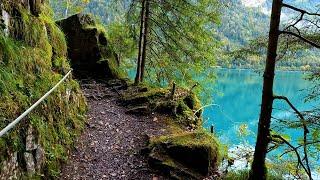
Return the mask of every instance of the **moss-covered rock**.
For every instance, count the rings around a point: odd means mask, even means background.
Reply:
[[[119,62],[117,62],[117,55],[112,52],[107,40],[103,27],[96,24],[91,15],[79,13],[57,22],[57,23],[62,29],[66,35],[67,39],[68,49],[68,57],[70,58],[72,66],[78,76],[97,76],[112,79],[119,78],[120,74],[119,66]]]
[[[120,103],[129,108],[128,113],[142,114],[140,113],[146,114],[155,112],[167,114],[172,116],[172,120],[184,127],[192,128],[194,129],[202,125],[201,113],[201,105],[199,100],[195,94],[184,89],[179,89],[173,98],[170,89],[164,88],[153,88],[148,86],[142,85],[136,86],[132,85],[126,90],[121,93]]]
[[[209,172],[218,166],[219,158],[218,144],[214,137],[203,130],[194,132],[188,132],[153,138],[150,141],[149,149],[150,147],[149,161],[150,165],[161,171],[179,179],[191,179],[201,179],[206,176],[207,176]]]
[[[35,102],[56,84],[70,69],[66,56],[67,48],[63,32],[61,31],[52,18],[53,14],[51,10],[43,0],[31,0],[27,1],[15,0],[1,0],[0,6],[6,16],[5,23],[7,31],[0,31],[0,130],[6,126]],[[86,102],[78,83],[69,77],[65,82],[60,85],[56,90],[20,123],[6,135],[0,138],[0,179],[9,179],[17,175],[17,170],[21,171],[18,176],[38,176],[54,177],[59,174],[60,163],[65,160],[75,138],[80,132],[84,125],[86,109]],[[31,126],[33,129],[32,133],[28,133]],[[28,174],[27,169],[32,173]]]

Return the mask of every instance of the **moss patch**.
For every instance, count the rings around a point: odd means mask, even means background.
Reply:
[[[217,167],[220,160],[220,155],[218,149],[219,148],[218,141],[212,135],[208,133],[203,130],[198,130],[194,132],[187,132],[165,136],[157,137],[151,139],[149,147],[151,151],[149,156],[150,160],[150,164],[158,169],[163,170],[171,175],[187,177],[192,177],[197,179],[205,176],[213,169]]]
[[[132,85],[126,90],[121,93],[121,97],[120,102],[124,105],[128,107],[130,113],[150,113],[155,112],[167,114],[171,115],[173,121],[181,126],[190,128],[195,129],[202,126],[201,113],[200,109],[201,105],[199,100],[195,94],[184,89],[179,89],[175,94],[173,98],[170,89],[166,88],[153,88],[145,85],[141,85],[137,86]]]

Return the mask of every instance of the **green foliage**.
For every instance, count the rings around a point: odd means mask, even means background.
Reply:
[[[240,171],[234,171],[228,172],[226,176],[220,179],[227,180],[248,180],[249,176],[249,171],[247,170],[242,170]],[[275,175],[268,174],[267,177],[268,180],[282,180],[283,178],[283,177]]]
[[[320,65],[320,61],[318,57],[320,54],[320,52],[313,48],[311,48],[303,43],[297,39],[292,37],[289,40],[288,37],[281,36],[279,44],[279,56],[277,64],[277,68],[283,70],[300,70],[305,71],[314,70]],[[267,43],[267,37],[260,37],[253,40],[249,41],[249,44],[242,47],[236,50],[226,53],[229,55],[230,61],[223,64],[232,67],[257,68],[262,68],[265,64],[266,53],[268,44]]]
[[[304,113],[306,118],[307,124],[310,132],[308,138],[308,145],[307,145],[309,156],[315,159],[316,161],[319,157],[318,158],[318,153],[320,150],[320,140],[319,142],[320,136],[320,126],[319,122],[320,116],[320,109],[318,106],[313,109]],[[306,79],[310,81],[311,81],[313,85],[307,89],[309,93],[307,97],[306,96],[306,101],[318,101],[320,98],[320,76],[319,69],[315,71]],[[311,163],[310,163],[315,171],[319,173],[320,171],[319,167],[317,162],[312,161]],[[300,126],[298,127],[302,128],[301,126],[303,125],[299,124]],[[300,144],[304,144],[302,143],[300,142]]]
[[[250,131],[248,129],[248,125],[246,124],[240,124],[238,130],[237,135],[238,133],[239,138],[240,137],[248,136],[250,133]]]
[[[132,65],[133,62],[131,61],[132,59],[136,54],[137,50],[136,45],[137,45],[134,40],[130,31],[130,26],[125,23],[118,21],[114,21],[116,22],[109,23],[106,27],[106,36],[109,43],[108,45],[111,46],[112,51],[116,53],[119,59],[120,65],[122,65],[124,69],[128,69],[133,66]]]
[[[252,8],[246,7],[239,1],[235,0],[231,0],[226,6],[223,6],[221,18],[221,25],[218,26],[217,29],[219,33],[219,37],[225,44],[225,50],[229,51],[234,50],[238,48],[248,44],[249,41],[267,33],[269,22],[269,16],[263,13],[260,9],[256,8]]]
[[[151,2],[150,13],[147,53],[147,70],[148,74],[147,79],[151,82],[161,84],[167,83],[172,80],[180,85],[185,86],[192,84],[196,80],[193,78],[205,71],[208,77],[207,82],[213,80],[213,72],[207,68],[215,65],[215,55],[219,43],[214,39],[215,33],[213,26],[218,23],[219,3],[215,1],[200,0],[202,1],[168,1],[155,4]],[[130,13],[136,15],[129,18],[130,24],[134,24],[139,18],[140,9],[137,4],[133,4]],[[140,25],[136,22],[136,30]]]
[[[119,1],[117,0],[90,0],[90,3],[85,7],[84,12],[87,13],[93,14],[101,20],[104,24],[107,24],[116,22],[120,23],[124,23],[126,18],[126,13],[128,6],[128,4],[132,1],[130,0]]]
[[[66,46],[63,34],[53,21],[48,7],[43,7],[48,11],[43,11],[39,18],[33,16],[24,9],[17,5],[19,14],[22,16],[16,16],[13,22],[21,24],[16,24],[11,28],[19,28],[11,30],[10,37],[6,37],[3,33],[0,33],[0,129],[4,128],[5,126],[28,108],[58,82],[70,68],[66,58]],[[16,151],[22,154],[25,150],[25,143],[26,129],[30,123],[35,129],[38,136],[40,145],[44,148],[46,155],[45,174],[52,177],[57,176],[59,172],[59,166],[60,162],[66,159],[67,152],[76,136],[82,128],[84,123],[84,115],[86,111],[86,106],[85,99],[80,90],[78,83],[72,79],[68,79],[30,114],[26,119],[6,135],[0,139],[0,162],[6,158],[8,152]],[[11,8],[17,4],[12,3]]]
[[[219,37],[224,44],[223,51],[218,59],[217,65],[228,68],[251,68],[258,69],[264,67],[265,63],[267,44],[267,32],[269,25],[269,16],[259,8],[255,8],[245,7],[239,0],[233,0],[229,2],[228,6],[223,9],[223,13],[221,18],[222,24],[218,27]],[[311,49],[296,38],[282,35],[279,45],[279,54],[282,58],[277,63],[278,69],[285,70],[311,70],[315,67],[319,66],[320,62],[318,57],[320,52]],[[292,1],[288,0],[286,3],[309,9],[311,12],[315,11],[314,2],[302,1]],[[319,37],[311,34],[305,34],[301,31],[302,34],[309,39],[319,43]],[[291,12],[284,12],[290,16],[295,16],[296,14],[292,15]],[[287,22],[282,21],[284,27]],[[310,28],[310,32],[314,30],[314,28]],[[266,5],[266,8],[271,8]],[[288,44],[285,42],[289,40]],[[308,30],[308,27],[304,28]]]
[[[316,100],[320,99],[320,70],[318,69],[319,70],[315,70],[312,74],[307,77],[307,80],[311,81],[313,85],[314,86],[309,87],[308,92],[309,90],[309,95],[307,96],[306,101],[309,101]]]

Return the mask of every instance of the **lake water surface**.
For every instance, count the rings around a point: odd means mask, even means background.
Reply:
[[[252,145],[255,144],[258,121],[260,110],[262,86],[262,75],[252,70],[220,69],[217,72],[217,79],[212,98],[212,102],[217,105],[206,108],[203,115],[204,117],[204,126],[209,129],[213,124],[215,132],[222,142],[230,146],[245,143]],[[276,73],[274,92],[277,95],[282,95],[288,97],[293,104],[301,111],[313,109],[311,108],[320,103],[314,102],[305,103],[303,98],[307,95],[307,91],[302,91],[311,85],[311,83],[303,78],[307,75],[301,72],[285,72],[281,71]],[[285,102],[277,101],[274,106],[273,117],[281,119],[295,119],[295,116],[289,107]],[[294,138],[302,135],[303,131],[301,130],[289,131],[285,132]],[[239,127],[247,127],[248,135],[244,136],[239,136]],[[207,95],[203,95],[202,98],[207,98]]]

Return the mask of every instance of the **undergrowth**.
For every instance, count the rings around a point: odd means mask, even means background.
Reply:
[[[7,12],[14,15],[9,37],[5,36],[3,32],[0,32],[0,130],[4,127],[28,108],[57,83],[70,68],[69,64],[66,58],[67,48],[63,32],[56,26],[53,18],[52,12],[48,6],[44,5],[42,8],[42,12],[39,17],[33,16],[17,2],[8,0],[4,6]],[[85,118],[86,104],[84,97],[77,82],[69,78],[61,85],[44,101],[18,125],[6,135],[0,139],[0,165],[7,157],[9,152],[17,152],[21,154],[25,151],[25,140],[27,127],[31,124],[35,128],[39,143],[44,148],[46,157],[45,168],[44,174],[50,177],[54,177],[58,175],[61,161],[66,160],[68,150],[71,146],[74,139],[83,127]]]
[[[250,174],[249,170],[240,170],[238,171],[233,171],[229,172],[226,176],[221,179],[225,180],[248,180],[249,178],[249,172]],[[268,173],[267,178],[269,180],[281,180],[284,179],[280,176],[269,174]]]

